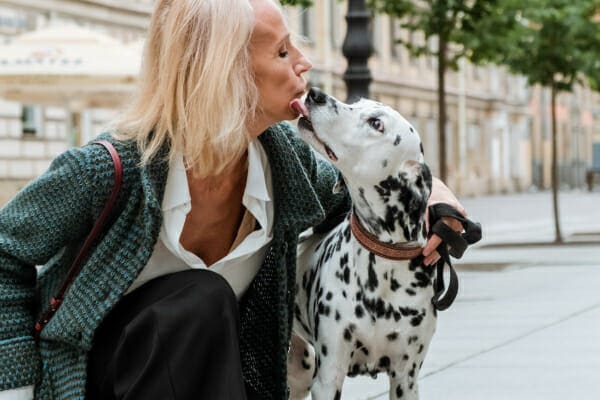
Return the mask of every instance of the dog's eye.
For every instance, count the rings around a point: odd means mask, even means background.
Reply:
[[[372,128],[382,133],[384,132],[384,127],[383,123],[380,119],[376,118],[370,118],[367,122]]]

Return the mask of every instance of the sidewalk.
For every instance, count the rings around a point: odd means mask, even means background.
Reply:
[[[559,202],[564,237],[570,241],[585,238],[588,244],[521,246],[523,242],[550,242],[554,239],[551,194],[541,193],[464,199],[463,203],[473,219],[483,222],[484,240],[467,252],[462,260],[456,262],[461,286],[456,303],[449,310],[439,314],[437,330],[420,376],[421,400],[572,400],[599,400],[598,376],[600,369],[600,237],[600,193],[561,193]],[[342,400],[387,399],[388,377],[380,375],[376,380],[366,377],[348,378],[344,386]]]

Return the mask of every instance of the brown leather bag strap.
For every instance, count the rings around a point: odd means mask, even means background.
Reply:
[[[41,331],[56,312],[62,303],[66,291],[79,273],[84,261],[89,253],[91,246],[102,230],[117,200],[120,190],[122,182],[122,166],[120,158],[117,151],[110,142],[103,140],[92,143],[103,145],[109,152],[113,161],[115,173],[115,178],[113,187],[110,196],[105,205],[101,213],[87,237],[77,255],[71,265],[61,287],[55,296],[51,299],[49,308],[42,316],[35,326],[34,336],[37,340]]]

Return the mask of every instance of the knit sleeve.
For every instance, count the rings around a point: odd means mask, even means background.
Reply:
[[[294,126],[288,123],[283,123],[279,125],[286,133],[294,146],[297,153],[302,161],[311,181],[311,183],[325,212],[325,219],[314,230],[319,231],[328,230],[342,221],[340,217],[345,215],[350,209],[351,205],[350,197],[344,185],[339,193],[334,193],[333,190],[338,180],[339,172],[331,163],[312,150],[309,145],[302,141],[299,137]]]
[[[48,171],[21,190],[0,212],[0,391],[34,384],[38,377],[40,365],[39,356],[32,336],[35,314],[35,292],[37,271],[36,266],[44,264],[70,242],[82,236],[90,227],[91,213],[91,187],[89,181],[90,163],[84,150],[78,149],[71,149],[54,159]]]

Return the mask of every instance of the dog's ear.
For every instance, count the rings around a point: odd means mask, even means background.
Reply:
[[[337,194],[343,191],[346,186],[345,182],[341,173],[341,172],[338,171],[338,176],[337,181],[332,190],[333,194]]]

